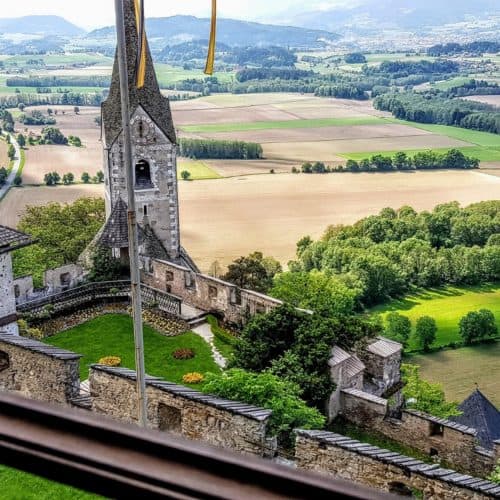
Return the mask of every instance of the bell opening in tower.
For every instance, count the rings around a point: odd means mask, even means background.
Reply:
[[[151,178],[151,171],[150,166],[148,162],[144,160],[140,160],[135,167],[135,189],[150,189],[154,187]]]

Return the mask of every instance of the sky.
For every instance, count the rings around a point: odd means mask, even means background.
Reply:
[[[114,0],[108,0],[38,0],[16,0],[9,3],[8,9],[5,9],[0,13],[0,17],[13,17],[43,14],[59,15],[79,26],[88,29],[106,26],[114,23]],[[285,0],[218,0],[220,16],[248,20],[262,21],[275,19],[276,15],[289,13],[298,9],[305,10],[312,10],[312,8],[323,8],[346,2],[347,0]],[[180,14],[195,15],[199,17],[205,17],[209,16],[211,0],[144,0],[147,17],[160,17]]]

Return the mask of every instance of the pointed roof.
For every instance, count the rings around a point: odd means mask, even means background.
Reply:
[[[136,85],[135,71],[138,45],[138,37],[133,0],[124,0],[128,77],[128,82],[131,116],[140,105],[173,144],[177,143],[176,135],[171,112],[169,100],[161,94],[155,72],[153,62],[148,43],[146,41],[146,52],[147,56],[145,83],[144,88],[138,89]],[[120,85],[117,54],[114,64],[109,96],[102,106],[104,133],[107,147],[110,147],[122,131]]]
[[[146,218],[145,217],[143,232],[143,251],[144,255],[154,259],[165,260],[169,260],[169,256],[166,250],[163,245],[154,232]]]
[[[452,420],[463,425],[474,428],[478,431],[477,437],[481,446],[488,449],[492,449],[494,441],[500,439],[500,412],[479,389],[476,389],[466,400],[459,405],[459,409],[463,414],[452,418]]]
[[[27,246],[33,243],[31,237],[26,234],[21,232],[2,225],[0,225],[0,254],[11,252],[14,250]]]
[[[99,244],[109,248],[128,248],[129,244],[128,237],[128,206],[120,196],[115,204],[99,239]],[[141,242],[143,235],[141,229],[139,227],[139,239]]]

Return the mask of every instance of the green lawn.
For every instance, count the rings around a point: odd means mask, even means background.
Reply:
[[[426,315],[433,317],[436,321],[438,329],[435,346],[440,346],[460,341],[458,324],[461,318],[469,312],[485,308],[490,310],[496,315],[497,324],[500,329],[500,285],[487,285],[480,287],[449,287],[423,291],[372,309],[371,312],[384,315],[395,310],[411,319],[413,326],[419,317]],[[410,349],[415,348],[414,342],[410,341]]]
[[[0,487],[2,492],[1,498],[7,500],[82,500],[101,498],[82,491],[38,477],[33,475],[9,468],[0,465]]]
[[[181,179],[181,172],[186,170],[191,173],[191,180],[197,180],[214,179],[223,178],[218,173],[202,161],[184,159],[180,159],[178,166],[178,179]]]
[[[55,346],[70,350],[84,355],[80,365],[80,376],[82,380],[88,378],[88,366],[99,361],[104,356],[119,356],[122,360],[122,366],[131,369],[135,368],[134,346],[132,321],[130,317],[125,315],[105,315],[72,329],[48,338],[44,341]],[[162,377],[172,382],[182,383],[182,376],[187,373],[194,372],[206,373],[211,372],[218,373],[220,370],[213,360],[210,347],[202,338],[193,333],[188,333],[175,337],[167,337],[156,332],[145,324],[144,331],[145,359],[146,371],[149,375]],[[195,352],[195,358],[188,360],[175,360],[172,356],[172,352],[180,348],[192,348]]]
[[[265,121],[257,122],[229,123],[181,126],[181,129],[187,132],[194,133],[208,133],[225,132],[246,131],[278,129],[317,128],[333,126],[352,126],[381,124],[386,123],[385,119],[373,116],[367,116],[365,117],[317,119],[301,119],[281,121]]]
[[[495,404],[500,408],[500,342],[493,344],[487,344],[471,347],[466,347],[455,350],[446,350],[425,355],[414,356],[404,361],[420,365],[422,377],[427,380],[441,383],[449,400],[463,401],[474,390],[476,382],[482,392]]]
[[[233,356],[236,339],[228,332],[222,328],[219,324],[218,320],[214,316],[210,315],[206,318],[211,327],[212,332],[214,335],[214,344],[217,349],[222,355],[226,360],[230,360]]]

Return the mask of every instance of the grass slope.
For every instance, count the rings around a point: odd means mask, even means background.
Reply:
[[[420,365],[422,377],[427,380],[441,383],[449,400],[463,401],[475,388],[475,383],[495,405],[500,408],[500,343],[461,348],[456,350],[447,350],[425,355],[411,357],[407,362]]]
[[[11,500],[87,500],[101,498],[85,492],[26,473],[0,465],[0,484],[2,491],[1,498]]]
[[[399,300],[393,301],[386,305],[373,308],[371,312],[385,315],[389,312],[396,311],[410,318],[414,326],[419,317],[426,315],[433,317],[436,321],[438,329],[435,346],[447,345],[451,342],[460,341],[458,324],[461,318],[469,312],[485,308],[490,310],[496,315],[497,324],[500,329],[500,285],[488,285],[479,287],[449,287],[438,289],[422,291]],[[415,344],[411,340],[409,349],[414,348]]]
[[[214,179],[223,178],[216,171],[211,168],[204,162],[195,160],[181,159],[178,166],[178,179],[181,179],[181,172],[186,170],[191,173],[191,180],[199,180]]]
[[[386,122],[383,118],[372,116],[364,117],[330,118],[322,119],[302,119],[279,121],[246,122],[242,123],[229,123],[182,126],[181,129],[187,132],[194,133],[211,133],[224,132],[247,131],[281,129],[316,128],[335,126],[352,126],[382,124]]]
[[[55,346],[85,355],[80,363],[80,376],[82,380],[88,378],[88,366],[99,361],[103,357],[111,355],[118,356],[122,359],[122,366],[131,369],[135,369],[135,359],[132,319],[125,315],[105,315],[77,327],[48,338],[44,341]],[[182,384],[182,375],[194,371],[204,373],[211,372],[218,373],[220,370],[213,360],[210,347],[202,338],[193,333],[188,333],[175,337],[167,337],[156,332],[145,324],[144,329],[145,361],[146,371],[149,375],[163,377],[169,381]],[[172,352],[180,348],[192,348],[195,352],[195,358],[188,360],[175,360],[172,356]]]

